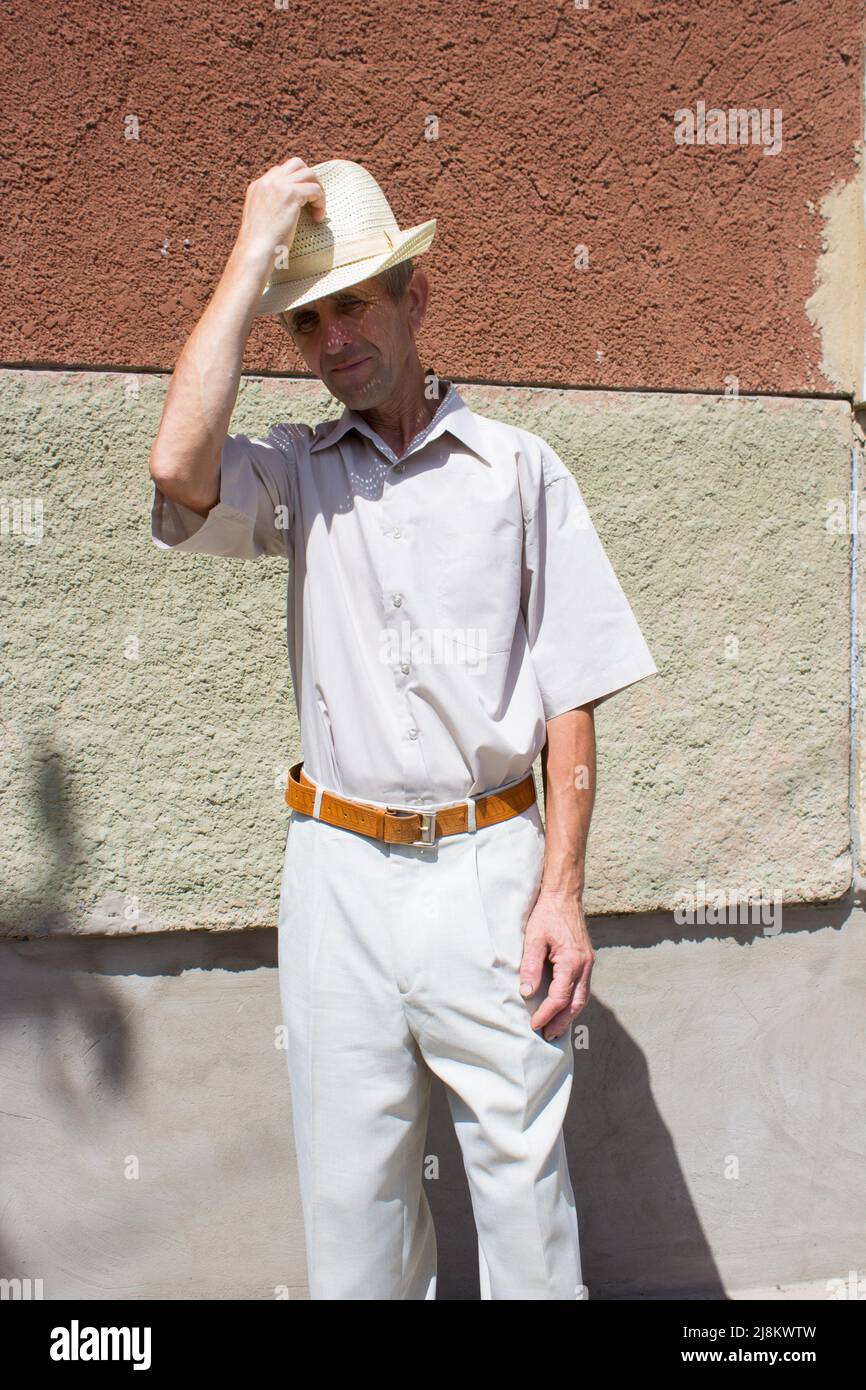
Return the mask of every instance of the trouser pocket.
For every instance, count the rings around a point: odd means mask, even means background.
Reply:
[[[476,876],[482,911],[486,923],[494,962],[518,974],[523,953],[525,927],[538,895],[544,862],[544,835],[534,802],[530,808],[516,816],[476,833],[474,837]]]

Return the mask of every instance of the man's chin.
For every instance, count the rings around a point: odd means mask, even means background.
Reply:
[[[360,364],[356,370],[331,372],[325,382],[332,394],[345,404],[353,405],[359,403],[369,402],[375,394],[375,379],[372,360]]]

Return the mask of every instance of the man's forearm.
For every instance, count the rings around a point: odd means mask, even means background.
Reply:
[[[584,887],[586,846],[594,802],[596,779],[596,752],[593,705],[588,704],[559,715],[547,723],[547,742],[542,752],[542,772],[544,789],[546,842],[544,866],[540,893],[571,895],[581,898]]]
[[[273,262],[258,246],[252,247],[242,237],[236,242],[215,292],[178,358],[165,399],[160,426],[150,454],[150,472],[159,485],[171,498],[204,514],[218,501],[221,452],[237,397],[245,347],[261,292]]]

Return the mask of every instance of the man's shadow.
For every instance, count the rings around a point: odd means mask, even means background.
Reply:
[[[574,1050],[574,1078],[564,1131],[579,1228],[582,1274],[591,1299],[683,1297],[683,1289],[709,1300],[727,1297],[696,1211],[670,1133],[656,1105],[644,1053],[611,1012],[593,994],[571,1029],[586,1025],[591,1044]],[[437,1300],[479,1299],[476,1233],[461,1153],[450,1118],[444,1085],[434,1076],[426,1152],[439,1155],[439,1181],[424,1181],[436,1225],[438,1252]]]

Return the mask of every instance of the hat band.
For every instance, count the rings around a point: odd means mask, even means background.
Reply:
[[[291,256],[287,267],[275,270],[270,282],[272,284],[292,282],[361,260],[379,253],[387,252],[394,249],[395,242],[385,229],[377,233],[355,238],[345,238],[322,250],[298,256]],[[400,228],[394,228],[395,233],[399,233]]]

